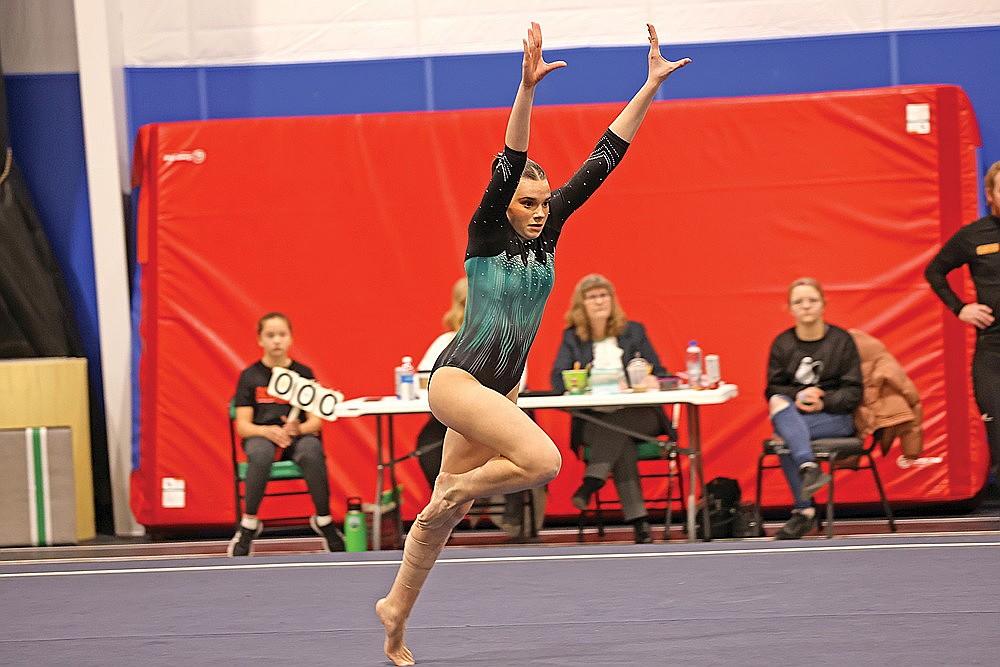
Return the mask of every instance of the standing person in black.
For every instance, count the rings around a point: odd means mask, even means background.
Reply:
[[[267,389],[274,367],[288,368],[305,378],[314,379],[311,369],[291,359],[287,353],[292,344],[292,330],[290,320],[281,313],[272,312],[261,317],[257,324],[258,341],[263,351],[263,357],[241,373],[234,400],[236,429],[247,457],[245,512],[227,550],[229,556],[250,556],[253,540],[264,530],[258,512],[276,455],[280,451],[282,460],[293,460],[301,469],[316,510],[316,515],[310,517],[310,526],[320,536],[327,551],[344,551],[342,535],[331,517],[329,507],[329,485],[324,453],[320,436],[322,421],[312,413],[306,413],[304,421],[287,419],[292,409],[289,404],[269,395]]]
[[[972,377],[976,400],[984,421],[992,459],[992,472],[996,478],[1000,473],[1000,378],[1000,325],[995,316],[1000,307],[1000,177],[1000,162],[995,162],[987,171],[984,179],[985,195],[989,210],[988,215],[961,228],[948,240],[926,268],[925,276],[934,291],[949,309],[962,321],[977,328],[976,346],[972,364]],[[951,288],[946,278],[947,273],[967,263],[976,291],[976,302],[964,303]]]
[[[533,22],[523,43],[521,81],[512,106],[505,134],[503,152],[494,160],[490,182],[471,221],[465,259],[468,293],[463,325],[436,361],[428,387],[428,401],[434,416],[447,426],[441,466],[429,504],[419,513],[406,538],[402,562],[388,595],[376,602],[376,612],[385,629],[384,653],[396,665],[414,665],[414,657],[405,644],[406,624],[423,584],[455,525],[465,516],[475,498],[539,487],[557,476],[562,459],[553,441],[516,405],[519,381],[554,281],[554,252],[565,222],[601,185],[623,157],[664,80],[691,60],[668,61],[660,54],[656,31],[650,24],[647,80],[605,131],[588,158],[566,184],[551,191],[545,171],[527,156],[532,106],[536,84],[565,62],[546,63],[542,56],[542,36],[538,24]]]

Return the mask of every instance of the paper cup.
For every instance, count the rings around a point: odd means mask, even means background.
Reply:
[[[562,378],[567,391],[571,394],[582,394],[586,392],[587,388],[587,384],[588,374],[587,370],[579,369],[581,370],[566,370],[562,371]]]

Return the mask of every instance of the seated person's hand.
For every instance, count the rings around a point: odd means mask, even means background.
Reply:
[[[825,393],[823,390],[817,387],[807,387],[797,393],[795,403],[797,408],[802,412],[809,413],[819,412],[823,410],[824,404],[822,398]]]
[[[265,437],[281,448],[287,448],[291,443],[291,437],[282,426],[271,425],[265,427]]]
[[[288,434],[289,438],[294,438],[301,434],[301,422],[297,419],[289,421],[286,417],[282,417],[282,421],[284,422],[283,427],[284,432]]]

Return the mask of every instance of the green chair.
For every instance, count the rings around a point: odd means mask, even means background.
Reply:
[[[264,498],[273,497],[306,496],[310,495],[300,468],[293,460],[275,461],[271,468],[268,484],[264,493]],[[244,510],[245,484],[248,465],[235,428],[236,409],[234,399],[229,402],[229,429],[232,461],[234,474],[235,516],[237,526],[241,520]],[[265,517],[268,522],[277,522],[281,524],[291,524],[307,522],[311,514],[269,515]]]

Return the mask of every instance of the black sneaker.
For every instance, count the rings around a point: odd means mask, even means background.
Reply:
[[[592,495],[604,486],[606,480],[600,478],[588,476],[584,476],[581,486],[575,491],[571,499],[572,504],[580,511],[586,510],[589,507]]]
[[[817,464],[814,463],[810,464],[805,464],[801,467],[799,472],[802,482],[801,499],[804,501],[809,501],[815,493],[828,484],[832,479],[831,475],[822,472]]]
[[[253,540],[260,535],[263,529],[263,523],[259,521],[256,529],[251,529],[241,525],[229,543],[227,550],[227,555],[231,557],[251,555]]]
[[[775,535],[775,539],[782,540],[786,540],[799,539],[816,528],[816,519],[815,514],[812,516],[807,516],[800,511],[794,510],[790,519],[779,529]]]
[[[312,515],[309,522],[311,527],[322,539],[325,550],[331,552],[340,552],[345,551],[344,537],[333,521],[325,526],[318,525],[316,515]]]
[[[581,486],[574,494],[571,499],[571,501],[574,507],[581,511],[586,510],[589,506],[592,493],[588,490]]]
[[[635,544],[648,544],[654,542],[650,533],[650,525],[647,519],[642,519],[634,521]]]

